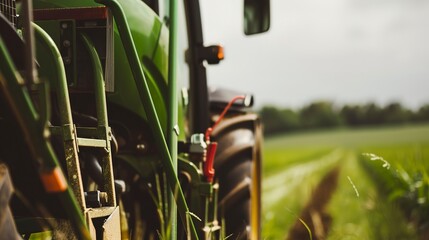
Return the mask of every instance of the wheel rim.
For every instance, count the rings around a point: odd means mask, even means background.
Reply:
[[[250,226],[250,236],[252,240],[260,239],[260,232],[261,206],[261,166],[262,168],[261,161],[261,150],[260,148],[262,144],[262,131],[258,120],[256,125],[255,123],[255,146],[253,150],[254,160],[252,168],[252,178],[251,201],[251,206],[250,213],[251,217]]]

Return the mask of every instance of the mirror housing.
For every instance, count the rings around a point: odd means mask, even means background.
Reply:
[[[244,0],[244,33],[247,35],[251,35],[265,32],[269,30],[270,24],[270,0]]]

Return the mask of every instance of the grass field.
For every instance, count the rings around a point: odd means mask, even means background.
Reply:
[[[393,169],[399,167],[416,172],[423,170],[429,171],[429,125],[374,128],[351,130],[322,131],[318,132],[287,135],[266,139],[264,145],[263,220],[263,239],[286,239],[291,228],[295,223],[308,202],[316,196],[311,196],[324,175],[339,165],[338,183],[329,202],[323,209],[327,216],[328,230],[324,233],[321,227],[321,232],[329,239],[418,239],[416,232],[403,215],[402,211],[380,191],[359,162],[363,153],[373,153],[381,156],[388,161]],[[317,239],[317,233],[311,232],[312,238]]]

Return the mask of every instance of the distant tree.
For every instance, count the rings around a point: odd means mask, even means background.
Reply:
[[[289,131],[293,131],[297,130],[301,128],[301,123],[299,114],[295,111],[291,109],[283,109],[281,112],[283,117],[284,123],[286,126],[286,130]]]
[[[365,113],[363,107],[358,105],[345,105],[340,111],[340,113],[339,113],[343,120],[346,126],[355,126],[364,125],[366,120],[365,117]]]
[[[399,124],[414,122],[429,122],[429,104],[424,105],[415,112],[408,109],[397,102],[394,102],[382,107],[373,102],[367,103],[363,105],[346,105],[338,110],[331,101],[317,101],[303,107],[297,111],[287,108],[283,109],[272,106],[265,106],[259,111],[265,128],[264,133],[269,135],[306,129],[323,128],[332,128],[345,125],[351,127],[368,125]]]
[[[369,103],[363,106],[363,111],[364,117],[363,117],[365,126],[366,125],[375,125],[382,124],[384,120],[383,119],[383,110],[377,104],[373,103]]]
[[[266,135],[270,135],[281,132],[285,131],[286,129],[284,118],[281,112],[278,108],[271,106],[265,106],[260,110],[260,114],[264,127],[264,132]]]
[[[424,104],[426,105],[421,106],[418,110],[414,115],[413,120],[420,122],[422,122],[429,121],[429,104]]]
[[[271,135],[284,132],[297,130],[300,126],[300,122],[299,115],[294,111],[290,109],[279,109],[275,107],[271,106],[265,106],[260,110],[260,114],[264,127],[264,133],[267,135]]]
[[[339,126],[342,124],[342,120],[339,114],[334,109],[333,103],[325,101],[317,101],[319,102],[314,102],[302,108],[300,112],[300,116],[303,127],[308,128],[326,128]]]
[[[411,119],[411,111],[407,109],[404,108],[400,103],[396,102],[388,104],[382,111],[383,115],[383,123],[386,124],[396,124],[405,123],[409,120]]]

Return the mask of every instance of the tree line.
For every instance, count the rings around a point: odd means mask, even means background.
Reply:
[[[351,105],[337,106],[328,101],[318,101],[309,104],[299,109],[295,110],[288,108],[281,108],[274,106],[265,106],[259,111],[264,127],[264,135],[272,135],[281,133],[315,129],[346,127],[372,126],[383,125],[388,125],[427,122],[429,121],[429,104],[424,105],[415,111],[404,107],[401,103],[395,102],[382,106],[372,102],[360,105],[358,104]]]

